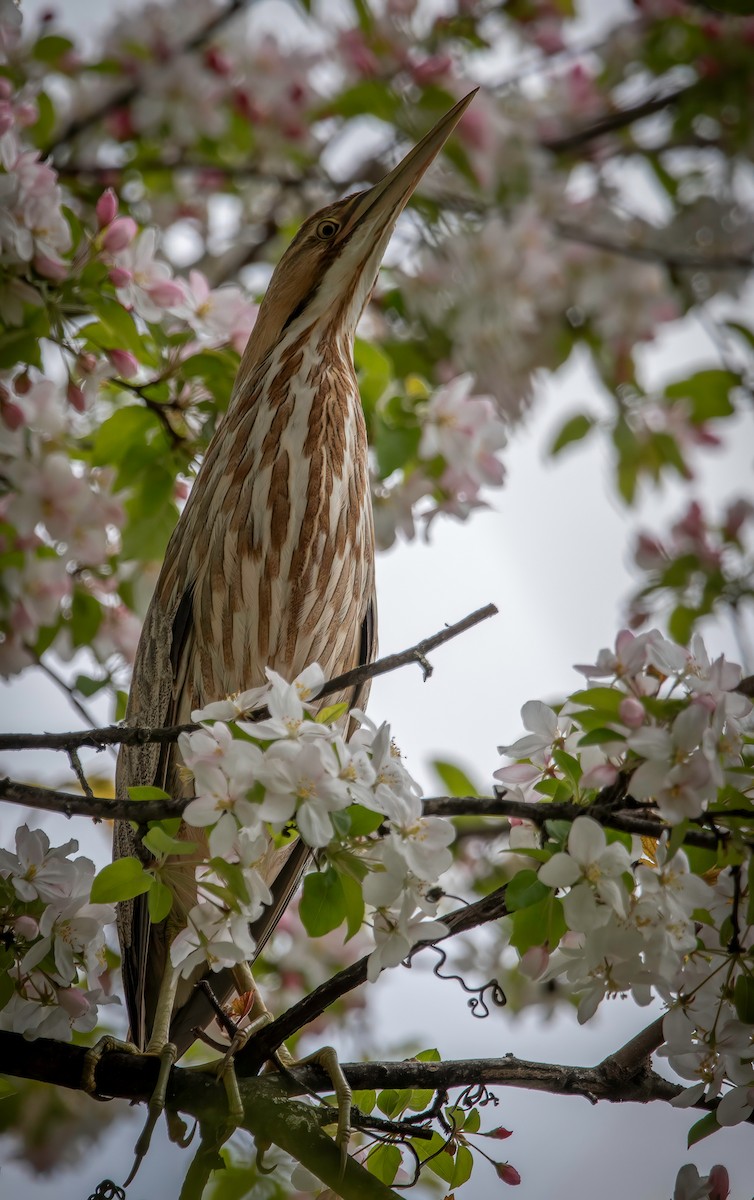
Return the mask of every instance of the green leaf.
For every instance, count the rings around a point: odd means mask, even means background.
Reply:
[[[313,937],[323,936],[340,925],[347,917],[346,900],[341,878],[332,867],[328,867],[323,871],[312,872],[305,876],[300,909],[300,916],[307,933]]]
[[[108,684],[108,679],[95,679],[85,675],[81,674],[76,677],[74,685],[75,690],[84,696],[89,697],[95,694]]]
[[[596,686],[571,693],[569,700],[586,708],[591,708],[599,710],[617,717],[620,705],[626,697],[625,693],[617,689],[603,686]]]
[[[671,859],[674,855],[681,847],[689,827],[690,823],[688,819],[684,819],[680,823],[673,827],[668,843],[667,852],[667,860]]]
[[[395,1119],[404,1112],[411,1102],[412,1089],[386,1089],[379,1093],[377,1100],[377,1108],[390,1119]]]
[[[388,477],[396,470],[404,467],[416,458],[418,451],[421,434],[419,428],[392,428],[379,421],[375,433],[374,446],[377,462],[379,477],[383,479]]]
[[[691,638],[699,613],[695,610],[683,604],[679,604],[673,609],[668,620],[668,631],[672,639],[680,645],[687,645]]]
[[[415,1060],[421,1062],[438,1062],[442,1061],[439,1051],[435,1048],[430,1048],[416,1054],[414,1057]]]
[[[510,913],[538,903],[551,894],[551,889],[539,881],[536,871],[529,869],[524,869],[513,876],[506,889],[506,907]]]
[[[550,456],[556,456],[567,446],[586,437],[596,424],[595,418],[585,414],[578,414],[565,421],[552,443],[550,450]]]
[[[331,724],[338,720],[344,713],[348,711],[349,706],[347,702],[343,702],[327,706],[318,712],[315,719],[316,723],[325,724]]]
[[[127,789],[129,799],[136,801],[144,801],[171,800],[169,794],[162,789],[152,786],[132,786]]]
[[[690,403],[692,422],[701,423],[711,419],[730,416],[735,410],[729,396],[731,390],[741,384],[741,377],[739,373],[718,369],[699,371],[688,378],[668,385],[665,390],[665,395],[670,399],[681,399]]]
[[[383,1144],[370,1154],[367,1160],[367,1167],[370,1173],[387,1185],[392,1184],[401,1165],[401,1153],[397,1145]]]
[[[479,797],[479,792],[461,767],[449,761],[433,760],[431,764],[438,775],[449,796],[461,798],[466,797]]]
[[[512,916],[512,931],[509,943],[522,955],[533,946],[546,945],[551,951],[555,948],[566,931],[566,926],[561,901],[552,895],[550,897],[516,912]]]
[[[584,747],[592,745],[600,745],[606,743],[627,741],[625,735],[610,728],[602,726],[589,731],[580,738],[578,743],[579,747]]]
[[[90,898],[92,903],[109,903],[131,899],[150,890],[153,878],[136,858],[129,856],[117,860],[105,866],[95,877],[92,883]]]
[[[71,609],[71,636],[74,646],[82,646],[90,644],[97,632],[102,620],[102,609],[95,597],[80,588],[76,588],[73,593]]]
[[[578,788],[582,773],[581,763],[577,759],[563,750],[559,749],[553,749],[552,754],[553,759],[564,775],[574,788]]]
[[[375,812],[355,802],[345,810],[349,818],[349,835],[355,837],[367,836],[376,831],[385,820],[384,814]]]
[[[160,879],[154,878],[147,897],[148,908],[150,920],[155,924],[165,919],[169,914],[173,905],[173,893]]]
[[[352,1102],[360,1111],[366,1115],[370,1114],[373,1110],[376,1104],[376,1091],[372,1090],[362,1090],[360,1091],[354,1091],[352,1095]]]
[[[707,1114],[693,1125],[689,1131],[687,1138],[687,1144],[688,1148],[696,1144],[710,1135],[715,1133],[721,1128],[717,1121],[715,1113],[712,1112]]]
[[[138,405],[126,405],[116,411],[101,424],[95,434],[92,452],[92,461],[94,465],[109,465],[120,462],[131,445],[141,445],[158,431],[158,418],[148,409]]]
[[[473,1158],[470,1150],[467,1146],[459,1145],[455,1156],[454,1167],[449,1184],[450,1188],[458,1188],[468,1180],[471,1175],[473,1168]]]
[[[734,1003],[738,1017],[743,1022],[748,1025],[754,1024],[754,977],[747,975],[741,975],[736,981],[734,991]]]
[[[48,35],[40,38],[32,48],[32,56],[38,61],[53,64],[72,49],[73,44],[68,38],[58,35]]]
[[[341,873],[339,877],[344,897],[346,914],[347,933],[346,942],[355,936],[361,928],[364,920],[365,906],[361,885],[358,881],[349,875]]]
[[[3,971],[0,975],[0,1011],[6,1006],[14,993],[15,987],[12,977],[8,971]]]
[[[158,825],[153,825],[142,839],[144,845],[155,857],[170,856],[184,856],[195,852],[197,848],[196,843],[179,839],[169,835]]]

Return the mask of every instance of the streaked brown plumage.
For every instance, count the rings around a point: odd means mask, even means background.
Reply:
[[[333,204],[306,221],[275,270],[239,370],[228,412],[214,436],[170,543],[143,629],[135,664],[127,717],[132,724],[156,727],[187,722],[193,708],[263,683],[267,664],[289,679],[317,660],[328,678],[374,658],[376,651],[373,543],[366,432],[352,357],[353,332],[371,291],[397,216],[469,103],[471,96],[457,104],[387,177],[371,189]],[[193,871],[176,858],[169,881],[177,899],[168,921],[150,927],[144,896],[118,906],[125,990],[133,1041],[143,1049],[150,1035],[169,945],[195,899]],[[117,793],[123,797],[132,785],[156,785],[175,796],[187,795],[174,747],[124,747],[118,760]],[[275,900],[252,930],[260,950],[270,936],[306,865],[307,849],[299,841],[281,852],[271,848],[266,872]],[[213,1017],[206,998],[194,985],[201,969],[179,984],[169,1036],[181,1054]],[[147,854],[127,822],[115,827],[114,856]],[[229,970],[212,976],[213,990],[225,1001],[234,987]],[[203,832],[182,827],[181,836],[202,842]],[[365,703],[366,691],[343,699]]]

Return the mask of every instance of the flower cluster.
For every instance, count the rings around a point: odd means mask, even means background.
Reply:
[[[465,521],[471,511],[485,506],[480,494],[483,487],[502,486],[505,470],[497,453],[506,445],[505,431],[491,397],[473,394],[473,377],[467,374],[455,378],[415,404],[413,415],[419,426],[419,438],[415,461],[384,481],[373,472],[372,487],[376,542],[382,548],[389,548],[399,532],[410,541],[415,535],[415,518],[419,514],[427,529],[441,512]]]
[[[347,743],[337,725],[343,711],[324,710],[317,719],[312,701],[323,684],[322,671],[314,664],[290,684],[268,669],[268,684],[193,713],[203,728],[180,736],[182,759],[193,775],[196,795],[183,814],[190,826],[207,830],[209,860],[197,869],[199,899],[172,945],[172,959],[187,974],[198,961],[206,960],[216,969],[254,956],[254,945],[247,927],[272,899],[265,879],[272,866],[270,840],[295,831],[316,853],[322,876],[327,875],[339,899],[334,901],[328,929],[347,919],[352,933],[360,927],[365,901],[374,909],[374,950],[370,957],[369,978],[403,960],[417,940],[441,936],[446,928],[433,918],[437,903],[429,893],[451,861],[452,826],[445,819],[422,816],[421,792],[392,745],[388,726],[377,727],[355,709],[350,717],[360,725]],[[231,902],[219,900],[214,884],[230,862],[243,882]],[[312,918],[306,885],[300,907],[304,925]],[[254,723],[243,717],[266,706],[268,718]],[[317,904],[321,933],[322,904]]]
[[[512,944],[519,948],[524,975],[579,996],[579,1021],[588,1021],[606,996],[629,994],[642,1006],[658,995],[667,1006],[664,1053],[677,1073],[694,1083],[678,1101],[690,1105],[703,1095],[715,1099],[727,1085],[716,1113],[719,1124],[734,1124],[754,1111],[754,1010],[750,1002],[754,944],[754,911],[751,904],[751,845],[742,832],[739,851],[719,863],[714,852],[683,851],[675,834],[651,839],[610,832],[588,814],[590,805],[605,798],[601,789],[624,784],[633,814],[640,805],[683,833],[685,823],[706,813],[713,824],[750,810],[754,784],[752,703],[736,690],[742,673],[722,656],[711,662],[698,635],[688,651],[653,631],[637,636],[624,629],[612,650],[601,650],[596,663],[578,667],[591,685],[570,697],[559,713],[538,701],[527,704],[522,713],[527,734],[501,751],[519,760],[496,774],[522,800],[576,801],[586,811],[569,825],[549,824],[543,840],[526,820],[511,828],[509,846],[518,856],[516,870],[527,872],[527,855],[540,861],[539,869],[521,877],[522,910],[540,904],[549,938],[540,945],[535,935],[522,940],[514,910]],[[525,1003],[538,999],[534,988]]]
[[[3,588],[0,594],[0,675],[10,676],[29,664],[42,629],[55,627],[62,611],[69,609],[74,589],[74,571],[78,572],[80,593],[96,588],[95,576],[119,549],[119,529],[125,520],[122,504],[112,490],[112,473],[71,459],[65,437],[69,411],[65,391],[51,378],[26,371],[0,378],[0,421],[4,427],[0,466],[7,490],[0,500],[1,531],[0,556],[3,566]]]
[[[0,848],[0,918],[2,981],[0,988],[0,1029],[21,1033],[30,1038],[43,1036],[70,1041],[73,1032],[89,1032],[96,1026],[99,1005],[118,1002],[109,995],[103,926],[115,920],[113,906],[88,903],[95,869],[89,858],[72,858],[79,845],[74,839],[60,847],[51,847],[46,834],[23,825],[16,830],[16,853]]]
[[[745,792],[754,786],[753,764],[744,756],[746,734],[751,725],[752,702],[736,690],[741,678],[741,668],[722,657],[710,662],[701,637],[695,636],[690,650],[670,642],[654,629],[638,636],[625,629],[618,636],[614,650],[602,649],[595,664],[576,667],[594,686],[575,694],[558,714],[541,702],[531,702],[521,710],[528,735],[499,751],[521,761],[495,772],[500,782],[524,789],[521,795],[554,794],[559,781],[568,782],[573,796],[580,800],[596,789],[614,783],[621,772],[629,776],[629,789],[633,799],[657,810],[662,818],[672,824],[700,816],[725,785]]]

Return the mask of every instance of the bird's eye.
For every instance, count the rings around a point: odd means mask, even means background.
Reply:
[[[331,219],[325,219],[320,222],[316,231],[318,237],[323,240],[330,240],[336,235],[340,227],[338,223]]]

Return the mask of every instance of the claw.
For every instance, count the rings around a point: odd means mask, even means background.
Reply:
[[[160,1068],[156,1085],[149,1102],[147,1119],[135,1147],[135,1160],[131,1171],[123,1186],[127,1188],[133,1180],[149,1148],[153,1132],[159,1118],[165,1107],[168,1080],[177,1055],[176,1047],[168,1041],[159,1052],[160,1062]]]
[[[123,1041],[109,1035],[105,1035],[86,1051],[81,1078],[81,1088],[95,1099],[109,1099],[110,1097],[101,1096],[97,1091],[96,1080],[96,1072],[100,1061],[104,1054],[114,1051],[137,1054],[139,1049],[131,1043]]]

